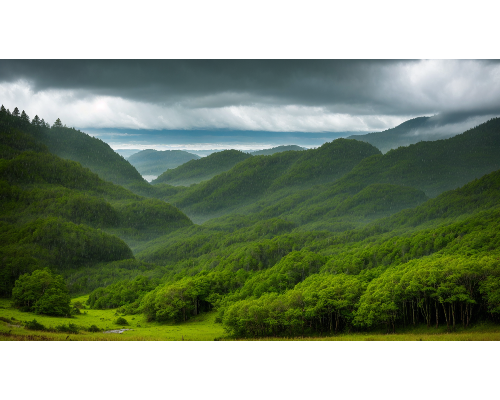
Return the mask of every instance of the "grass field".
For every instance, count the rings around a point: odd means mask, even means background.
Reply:
[[[178,324],[162,324],[154,322],[147,322],[142,314],[124,316],[130,325],[118,325],[113,322],[120,316],[115,310],[82,310],[82,314],[69,318],[44,316],[26,312],[22,312],[11,306],[10,299],[0,299],[0,340],[12,340],[16,341],[29,340],[51,340],[62,341],[67,340],[90,341],[202,341],[225,340],[233,340],[225,335],[222,325],[215,323],[215,311],[200,315],[187,322]],[[423,326],[401,330],[395,334],[386,334],[382,332],[341,334],[337,335],[308,337],[280,338],[271,337],[245,340],[276,341],[288,340],[325,341],[500,341],[500,326],[492,324],[478,324],[467,329],[459,328],[454,332],[447,332],[445,326],[438,329]],[[60,325],[75,324],[79,329],[79,333],[73,334],[58,332],[28,330],[22,326],[22,321],[32,321],[33,319],[50,329]],[[121,333],[107,333],[99,332],[93,333],[85,330],[95,324],[100,330],[132,329]],[[83,296],[72,300],[84,303],[87,298]]]
[[[128,341],[143,340],[181,340],[200,341],[213,340],[221,337],[224,333],[222,325],[214,323],[215,313],[207,313],[196,317],[185,323],[177,324],[161,324],[154,322],[146,322],[142,314],[124,316],[130,325],[123,326],[113,323],[119,316],[114,309],[110,310],[82,310],[82,314],[70,318],[45,316],[27,312],[22,312],[11,306],[11,301],[7,299],[0,299],[0,316],[12,322],[0,321],[0,340],[104,340],[124,340]],[[59,325],[72,323],[81,328],[79,334],[27,330],[21,326],[20,321],[31,321],[35,319],[47,328],[54,328]],[[83,331],[92,325],[96,325],[100,330],[114,330],[122,328],[131,329],[122,333],[104,333],[100,332],[94,333]],[[83,303],[86,301],[86,295],[72,300],[74,302],[79,301]]]

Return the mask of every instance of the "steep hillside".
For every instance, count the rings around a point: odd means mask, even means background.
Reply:
[[[348,139],[353,139],[370,143],[385,153],[391,149],[395,149],[401,146],[407,146],[423,141],[432,141],[437,139],[435,138],[444,139],[455,135],[452,133],[442,133],[437,136],[428,132],[437,126],[432,117],[418,117],[407,121],[393,128],[380,132],[376,132],[363,135],[353,135],[348,137]]]
[[[433,199],[429,200],[415,208],[402,211],[390,217],[378,220],[372,224],[382,227],[386,230],[398,229],[404,227],[414,227],[427,222],[432,221],[436,224],[441,223],[451,218],[472,214],[488,210],[497,207],[500,203],[500,170],[497,170],[472,181],[462,187],[445,192]]]
[[[48,147],[50,152],[62,158],[75,161],[99,175],[103,179],[124,186],[133,183],[146,183],[137,170],[127,161],[121,156],[111,149],[109,145],[98,138],[93,137],[74,129],[60,127],[62,128],[39,129],[33,131],[33,135]]]
[[[181,208],[190,215],[205,215],[219,213],[223,214],[234,210],[247,204],[252,204],[265,196],[271,196],[273,202],[290,195],[292,192],[306,188],[318,183],[333,182],[349,171],[364,158],[380,153],[377,149],[368,144],[352,140],[338,139],[319,148],[305,151],[291,151],[279,153],[269,156],[254,156],[244,161],[239,163],[230,170],[211,179],[173,196],[169,201]]]
[[[147,149],[134,154],[128,157],[128,161],[134,166],[141,175],[153,175],[157,176],[170,169],[175,168],[191,160],[201,159],[199,156],[180,150],[168,150],[160,151],[152,149]]]
[[[166,171],[151,183],[154,185],[161,183],[177,186],[189,186],[193,184],[208,180],[217,175],[229,170],[238,163],[252,156],[237,150],[224,150],[224,151],[213,153],[206,157],[196,160],[191,160],[180,166],[171,170]]]
[[[191,224],[190,220],[176,208],[162,201],[143,198],[118,185],[103,180],[96,174],[74,161],[62,159],[53,154],[28,131],[36,133],[37,127],[11,120],[15,118],[0,112],[0,145],[2,157],[0,161],[0,252],[3,262],[0,268],[0,294],[9,296],[14,282],[20,274],[49,266],[60,272],[82,268],[92,268],[98,264],[133,258],[131,250],[123,240],[147,240]]]
[[[252,156],[259,155],[270,155],[281,152],[288,151],[299,151],[306,150],[305,148],[295,145],[282,145],[284,146],[279,146],[269,149],[255,151],[249,152]]]
[[[445,191],[457,188],[470,181],[500,168],[500,118],[495,118],[463,133],[448,139],[429,142],[423,142],[392,150],[382,156],[375,156],[364,160],[339,182],[339,185],[363,187],[373,183],[387,183],[414,187],[424,191],[430,197],[434,197]]]

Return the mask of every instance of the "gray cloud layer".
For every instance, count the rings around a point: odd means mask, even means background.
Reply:
[[[457,124],[474,117],[500,114],[500,66],[498,62],[467,60],[374,60],[94,60],[0,60],[0,93],[12,100],[20,99],[33,106],[42,107],[50,114],[50,107],[59,109],[64,104],[68,105],[68,116],[75,126],[123,127],[180,129],[226,128],[233,129],[307,131],[377,130],[389,128],[411,116],[439,114],[435,119],[438,125]],[[73,116],[78,109],[82,111],[81,116]]]

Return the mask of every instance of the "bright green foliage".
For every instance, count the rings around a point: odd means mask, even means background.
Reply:
[[[104,288],[99,288],[93,291],[89,296],[87,303],[91,308],[100,309],[123,307],[132,310],[133,308],[127,306],[131,305],[136,308],[137,308],[144,294],[152,290],[156,287],[156,283],[144,276],[139,276],[132,280],[120,281]]]
[[[21,308],[25,311],[33,311],[38,314],[57,315],[70,315],[70,309],[69,305],[70,301],[69,295],[62,276],[53,274],[47,269],[33,271],[32,275],[26,273],[18,278],[12,291],[12,298],[15,305]]]

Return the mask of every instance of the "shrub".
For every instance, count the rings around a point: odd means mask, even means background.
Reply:
[[[36,321],[36,319],[31,320],[33,321],[28,321],[25,323],[25,327],[30,330],[46,330],[46,327],[40,323]]]
[[[119,317],[115,322],[115,324],[120,325],[128,325],[128,321],[124,318],[123,317]]]
[[[67,326],[63,324],[56,326],[56,328],[55,329],[60,332],[72,333],[76,334],[80,331],[78,331],[78,327],[74,324],[73,323],[69,323]]]
[[[94,324],[90,326],[87,330],[89,332],[100,332],[100,329]]]

